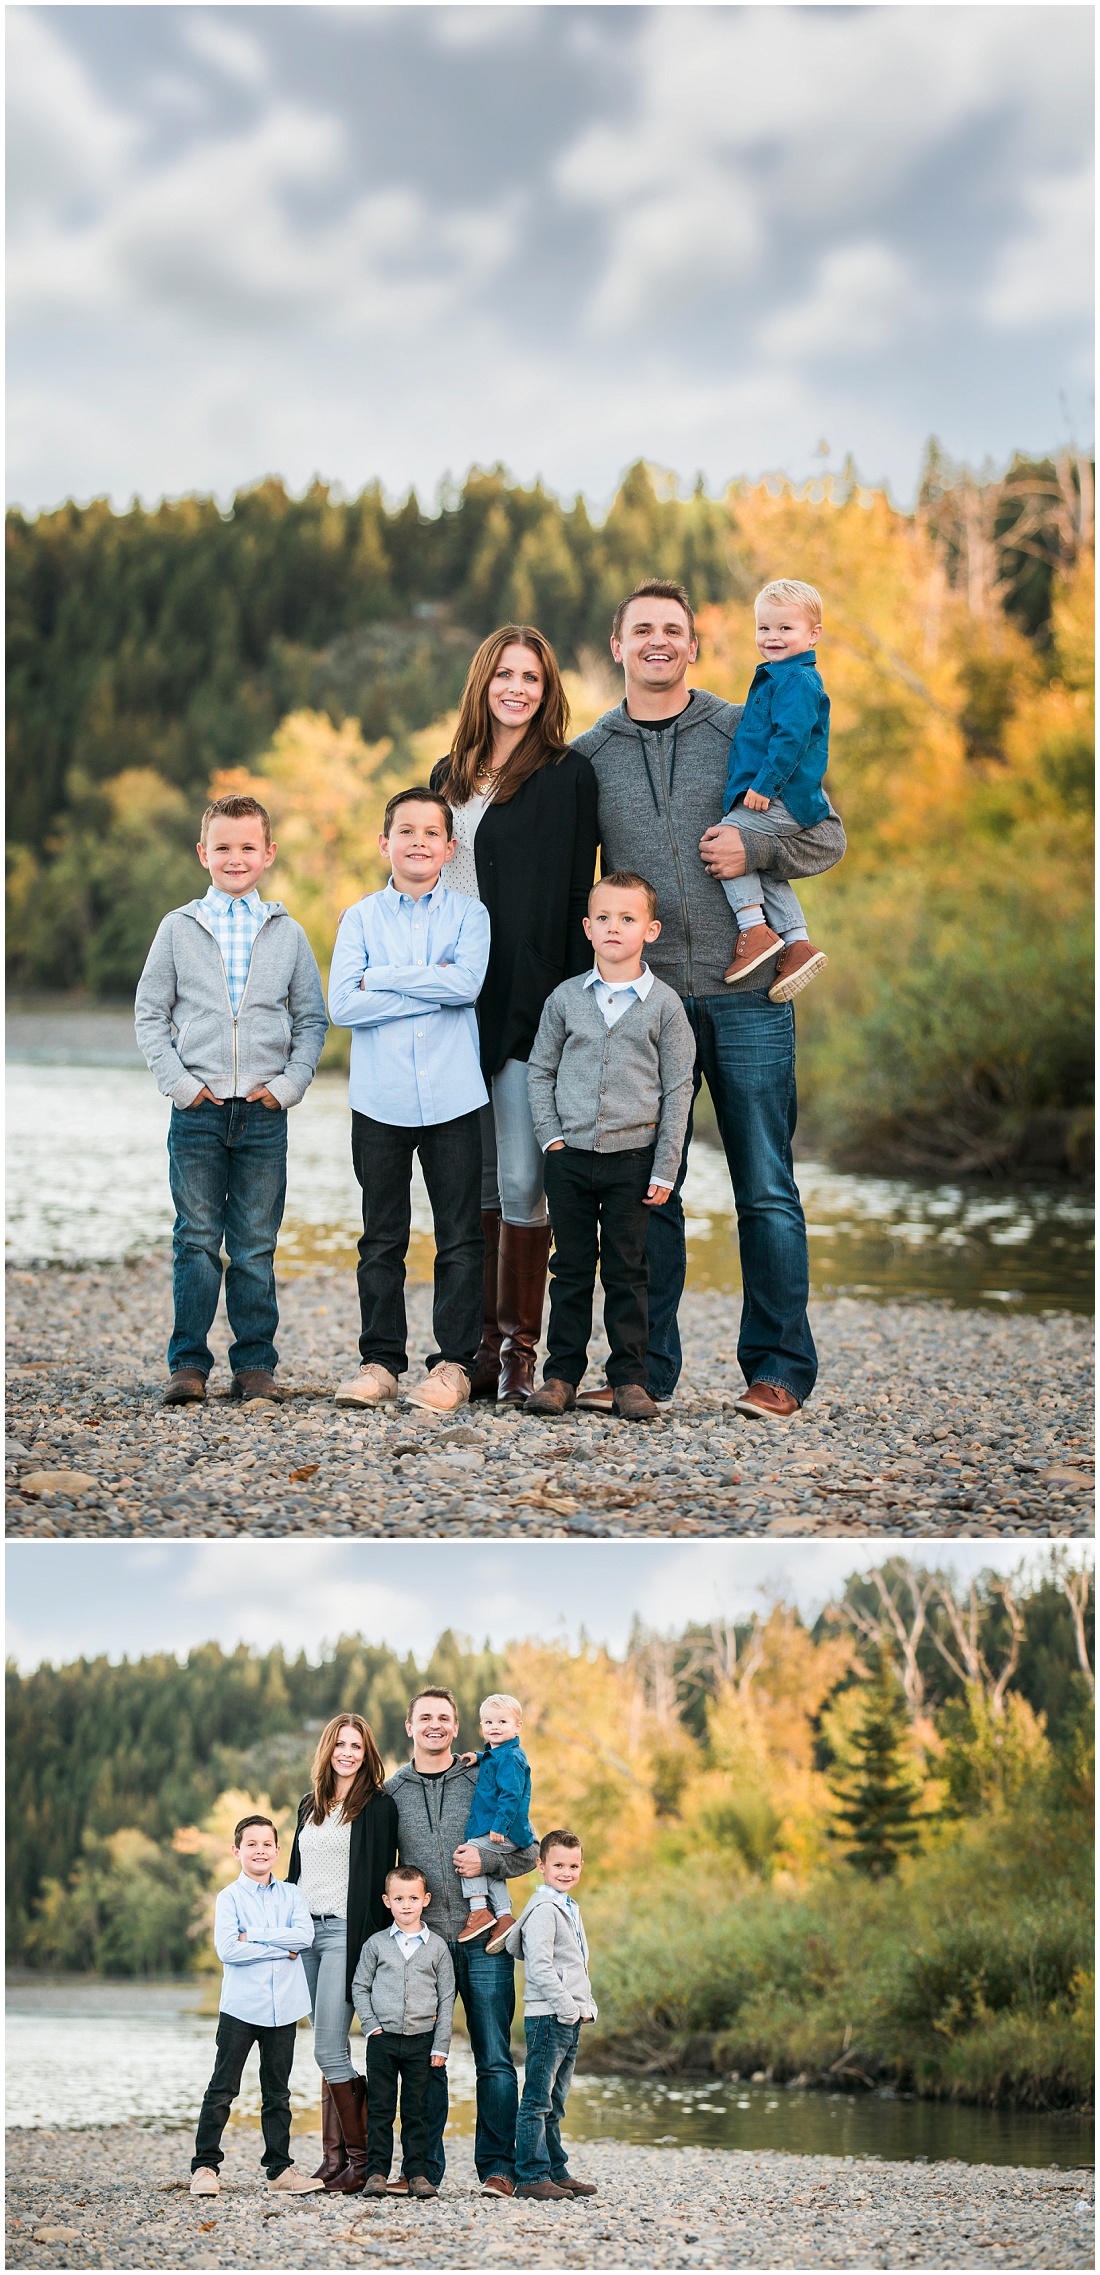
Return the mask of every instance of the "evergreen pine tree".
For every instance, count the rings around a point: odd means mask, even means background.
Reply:
[[[903,1693],[889,1663],[883,1659],[865,1693],[862,1717],[850,1741],[855,1762],[847,1776],[834,1781],[838,1819],[850,1830],[849,1862],[872,1878],[884,1878],[895,1869],[900,1857],[919,1843],[919,1797],[906,1747],[906,1717]]]

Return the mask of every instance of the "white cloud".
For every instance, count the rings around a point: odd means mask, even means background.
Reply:
[[[761,327],[757,335],[759,345],[769,356],[801,362],[810,357],[837,355],[856,356],[885,348],[918,312],[920,298],[905,262],[887,245],[871,241],[835,247],[823,257],[815,283],[805,299],[778,312]]]
[[[210,65],[226,79],[252,90],[262,89],[268,83],[269,72],[267,60],[258,42],[220,17],[214,17],[198,10],[188,10],[182,17],[183,44],[200,60]]]
[[[1028,330],[1043,322],[1088,315],[1092,307],[1095,264],[1093,175],[1090,167],[1075,174],[1033,181],[1026,188],[1024,200],[1030,216],[1029,226],[1002,249],[981,306],[989,321],[1008,330]]]

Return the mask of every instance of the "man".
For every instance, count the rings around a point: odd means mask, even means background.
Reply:
[[[514,1961],[505,1950],[491,1955],[482,1943],[459,1943],[469,1906],[460,1886],[461,1877],[519,1878],[535,1869],[537,1847],[519,1850],[510,1844],[465,1842],[465,1829],[478,1773],[454,1758],[460,1716],[452,1692],[431,1685],[413,1699],[405,1725],[413,1746],[412,1760],[386,1782],[398,1810],[399,1862],[422,1870],[431,1896],[426,1923],[448,1944],[455,1970],[456,1991],[463,2004],[476,2070],[475,2162],[483,2195],[513,2196],[515,2189],[515,2135],[519,2083],[509,2047],[515,2007]],[[426,2098],[429,2144],[425,2167],[428,2179],[438,2188],[445,2170],[444,2133],[449,2107],[446,2069],[431,2070]],[[405,2175],[393,2187],[407,2193]]]
[[[577,740],[597,775],[603,869],[636,869],[656,886],[662,932],[647,958],[655,972],[680,994],[696,1037],[695,1094],[706,1077],[736,1196],[744,1295],[737,1353],[748,1384],[737,1408],[750,1417],[782,1423],[798,1410],[813,1388],[818,1364],[807,1317],[808,1257],[805,1222],[794,1177],[791,1144],[796,1118],[794,1024],[791,1006],[768,1001],[774,965],[764,964],[733,988],[723,982],[736,945],[736,922],[719,882],[752,868],[784,879],[809,874],[841,857],[845,840],[840,818],[833,813],[813,846],[803,833],[780,838],[720,825],[730,743],[744,709],[685,683],[699,650],[690,602],[684,587],[656,578],[641,584],[616,611],[610,647],[625,676],[625,700]],[[669,1200],[651,1213],[647,1244],[649,1275],[648,1389],[658,1401],[671,1399],[683,1363],[676,1315],[686,1275],[686,1241],[681,1193],[692,1129],[690,1118],[679,1177]]]

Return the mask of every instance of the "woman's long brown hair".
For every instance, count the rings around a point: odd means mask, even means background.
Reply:
[[[560,762],[566,753],[569,724],[569,709],[556,656],[545,636],[532,626],[507,624],[488,636],[476,651],[469,668],[459,718],[441,789],[450,802],[463,805],[475,792],[478,775],[488,773],[493,741],[493,721],[488,702],[489,688],[505,648],[515,643],[535,653],[543,671],[544,693],[539,708],[505,766],[494,776],[494,803],[507,802],[528,778],[548,764]]]
[[[312,1823],[321,1825],[337,1803],[335,1774],[332,1767],[332,1757],[339,1732],[349,1726],[357,1731],[364,1743],[364,1759],[342,1804],[343,1817],[347,1821],[353,1820],[384,1785],[385,1768],[368,1724],[359,1714],[351,1712],[338,1715],[327,1723],[319,1739],[312,1766],[311,1777],[313,1790]]]

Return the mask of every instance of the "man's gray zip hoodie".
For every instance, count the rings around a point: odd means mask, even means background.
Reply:
[[[136,1038],[161,1091],[182,1109],[191,1106],[205,1086],[218,1098],[243,1097],[262,1084],[284,1108],[300,1102],[314,1074],[328,1025],[319,970],[304,930],[279,902],[266,903],[265,918],[253,942],[245,986],[234,1016],[223,957],[202,902],[197,899],[165,916],[153,941],[137,990],[135,1012]]]
[[[439,1775],[422,1776],[410,1762],[386,1781],[386,1790],[394,1799],[398,1813],[398,1853],[400,1862],[422,1870],[432,1899],[424,1921],[447,1942],[455,1943],[470,1913],[452,1862],[455,1849],[463,1843],[477,1778],[477,1766],[458,1763]],[[534,1870],[538,1853],[535,1845],[522,1849],[490,1842],[486,1835],[477,1842],[482,1872],[489,1877],[519,1878]]]
[[[696,688],[687,707],[673,719],[655,722],[634,721],[623,703],[605,715],[572,746],[590,759],[597,777],[602,872],[628,868],[646,877],[657,890],[662,936],[646,948],[646,960],[655,973],[682,996],[726,995],[724,975],[735,953],[738,925],[719,882],[704,869],[698,846],[704,831],[722,819],[730,744],[745,708]],[[775,838],[741,828],[748,868],[785,880],[820,872],[842,856],[845,842],[840,816],[833,814],[814,832]],[[770,963],[737,987],[737,994],[767,989],[775,975]]]

